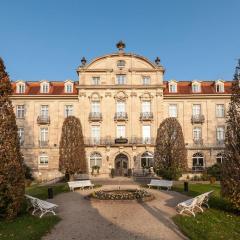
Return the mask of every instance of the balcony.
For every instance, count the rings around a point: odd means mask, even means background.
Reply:
[[[204,123],[205,119],[204,115],[200,114],[196,114],[198,115],[192,115],[191,121],[193,125],[195,123],[200,123],[200,124]]]
[[[50,117],[48,116],[40,116],[42,115],[38,116],[37,121],[38,124],[50,124]]]
[[[201,138],[197,138],[193,139],[194,146],[195,145],[203,145],[203,139]]]
[[[128,143],[128,139],[127,138],[119,137],[121,138],[116,138],[115,140],[115,144],[127,144]]]
[[[89,115],[89,121],[102,121],[102,113],[98,112],[90,112]]]
[[[217,139],[216,143],[218,147],[219,146],[224,146],[225,144],[225,140],[223,139]]]
[[[126,121],[128,118],[128,116],[126,112],[117,112],[116,114],[115,112],[114,120],[117,121]]]
[[[144,112],[140,113],[140,120],[142,121],[146,121],[153,120],[153,113],[151,112]]]
[[[49,146],[49,141],[47,140],[39,140],[39,146],[40,148],[44,148]]]

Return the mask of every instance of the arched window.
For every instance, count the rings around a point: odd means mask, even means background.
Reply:
[[[100,153],[96,152],[95,152],[91,154],[90,157],[90,167],[97,166],[101,167],[102,163],[102,157]]]
[[[149,152],[144,152],[141,157],[141,166],[144,167],[153,167],[153,154]]]
[[[222,153],[218,153],[216,156],[216,162],[220,164],[222,164],[224,156],[224,154]]]
[[[200,152],[193,154],[192,161],[192,170],[195,171],[203,171],[204,169],[204,158],[202,154],[203,153],[198,153]]]

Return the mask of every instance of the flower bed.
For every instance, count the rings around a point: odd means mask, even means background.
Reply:
[[[133,190],[108,190],[110,191],[102,190],[96,191],[91,194],[90,197],[91,198],[102,200],[144,200],[142,201],[152,200],[154,196],[145,190],[141,190],[135,189]]]

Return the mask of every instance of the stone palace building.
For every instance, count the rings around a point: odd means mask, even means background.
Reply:
[[[22,151],[25,161],[33,170],[36,177],[41,180],[52,179],[61,175],[58,171],[59,151],[59,145],[62,125],[65,117],[73,114],[81,120],[85,142],[89,172],[94,165],[100,165],[100,176],[109,175],[111,168],[115,168],[117,174],[124,175],[129,168],[136,170],[145,167],[152,166],[155,139],[159,125],[166,117],[177,117],[182,127],[188,152],[188,166],[190,171],[201,171],[214,163],[222,161],[222,152],[224,148],[225,119],[231,92],[231,82],[221,80],[207,81],[194,80],[190,81],[178,81],[174,80],[164,81],[164,69],[158,58],[153,62],[142,56],[124,51],[125,44],[120,41],[117,45],[118,49],[116,53],[105,55],[88,62],[83,58],[80,65],[77,69],[78,81],[67,80],[63,82],[51,82],[44,80],[37,82],[27,82],[20,80],[12,83],[14,91],[12,99],[15,110]]]

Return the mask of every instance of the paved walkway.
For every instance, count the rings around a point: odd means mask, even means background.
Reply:
[[[150,190],[156,198],[150,202],[140,203],[126,202],[120,203],[118,202],[90,201],[83,198],[93,190],[79,191],[60,194],[54,198],[54,202],[59,205],[59,214],[62,219],[48,235],[43,238],[45,240],[71,240],[75,239],[88,240],[103,240],[107,239],[112,240],[173,240],[186,239],[179,231],[175,224],[172,222],[171,217],[176,214],[174,206],[175,207],[178,202],[186,199],[186,196],[170,191],[166,191]],[[111,189],[121,187],[121,189],[134,188],[139,187],[129,180],[129,185],[125,184],[106,185],[101,188],[106,189]]]

